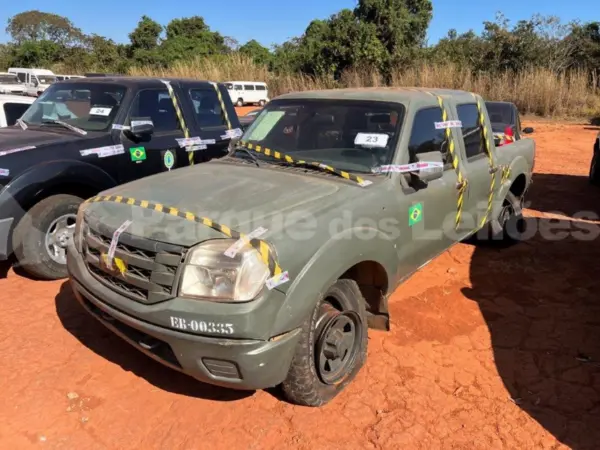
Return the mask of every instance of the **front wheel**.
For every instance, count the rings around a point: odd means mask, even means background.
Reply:
[[[237,108],[238,107],[242,107],[244,106],[244,102],[242,98],[239,98],[236,103]]]
[[[498,240],[509,245],[520,242],[525,231],[526,226],[526,222],[521,210],[523,201],[523,199],[516,196],[511,192],[509,192],[505,200],[501,211],[498,220],[501,230],[499,233],[494,236],[494,240]]]
[[[66,255],[67,247],[73,236],[78,208],[84,199],[71,195],[60,194],[49,197],[34,205],[16,227],[13,234],[13,244],[19,266],[32,276],[47,280],[54,280],[67,277]]]
[[[596,186],[600,186],[600,157],[598,152],[595,152],[592,160],[590,169],[589,180],[591,184]]]
[[[266,105],[266,101],[264,100],[260,100],[259,105],[259,106],[264,107]]]
[[[354,378],[366,361],[368,331],[364,298],[356,282],[352,280],[343,279],[337,281],[324,295],[302,327],[302,331],[289,372],[282,386],[285,397],[291,402],[301,405],[314,407],[326,404],[344,389]]]

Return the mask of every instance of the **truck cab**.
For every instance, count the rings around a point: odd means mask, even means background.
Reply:
[[[51,84],[20,118],[15,125],[0,129],[0,261],[14,256],[22,269],[39,278],[54,279],[66,277],[66,247],[73,234],[77,209],[84,200],[101,191],[151,175],[205,162],[225,155],[231,139],[241,133],[239,121],[224,86],[206,81],[121,77],[73,79]]]

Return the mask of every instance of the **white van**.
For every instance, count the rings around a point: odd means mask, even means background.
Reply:
[[[268,86],[263,82],[239,81],[229,81],[224,83],[228,90],[231,99],[234,104],[239,107],[249,104],[258,104],[263,107],[269,100]]]
[[[77,75],[72,75],[56,74],[56,80],[59,81],[63,81],[76,78],[84,78],[83,76]]]
[[[19,95],[0,95],[0,128],[8,126],[14,125],[16,122],[24,113],[34,101],[35,99]]]
[[[23,95],[25,90],[25,84],[21,83],[17,76],[13,74],[5,72],[0,72],[0,94]]]
[[[16,75],[25,86],[25,94],[33,97],[37,97],[43,93],[48,86],[56,81],[56,77],[52,71],[44,69],[9,68],[8,72]]]

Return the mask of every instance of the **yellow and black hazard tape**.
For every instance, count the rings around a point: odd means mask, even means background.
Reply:
[[[232,127],[222,95],[217,83],[212,82],[210,83],[213,87],[217,95],[221,110],[221,113],[224,120],[227,126],[227,128],[229,131]]]
[[[233,239],[244,239],[259,253],[263,262],[268,266],[270,273],[273,277],[282,275],[282,270],[275,258],[268,243],[262,240],[256,239],[247,239],[246,235],[238,232],[224,225],[215,222],[208,218],[198,216],[190,212],[183,211],[176,208],[167,206],[153,202],[120,196],[96,196],[85,201],[85,203],[111,202],[116,203],[125,204],[159,212],[184,219],[193,222],[198,223],[222,233],[226,236]]]
[[[488,157],[490,169],[491,177],[487,208],[485,214],[480,223],[480,228],[482,228],[487,222],[492,210],[494,194],[495,190],[496,174],[494,163],[493,155],[490,143],[488,129],[486,125],[484,112],[479,98],[474,93],[473,95],[477,104],[479,125],[482,130],[483,138],[485,147],[485,151]]]
[[[448,148],[451,158],[452,165],[457,175],[458,183],[458,188],[457,211],[455,219],[455,228],[458,228],[462,219],[462,211],[464,203],[464,198],[468,185],[468,181],[462,172],[460,165],[459,158],[456,152],[456,145],[453,134],[450,127],[446,127],[445,132],[448,143]],[[442,122],[448,122],[448,113],[445,107],[442,97],[429,92],[428,93],[436,98],[442,111]]]
[[[354,181],[362,187],[365,187],[373,183],[372,182],[363,178],[319,162],[310,162],[302,160],[295,160],[290,156],[278,151],[273,150],[269,148],[243,141],[238,144],[247,149],[279,159],[295,165],[309,165],[317,167],[339,176],[347,180]]]
[[[171,100],[173,105],[181,128],[183,132],[186,139],[190,138],[189,130],[187,126],[182,112],[178,104],[177,98],[175,93],[169,81],[161,80],[166,86]],[[190,165],[194,165],[194,153],[189,151],[188,156]]]

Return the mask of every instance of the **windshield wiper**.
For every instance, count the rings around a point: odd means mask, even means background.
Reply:
[[[62,126],[70,130],[82,135],[87,135],[87,131],[83,130],[79,128],[62,121],[54,119],[48,119],[42,121],[42,124],[57,124]]]
[[[234,152],[241,151],[248,155],[253,161],[257,167],[260,167],[260,163],[258,159],[255,154],[250,151],[246,148],[239,145],[235,147]]]
[[[300,166],[334,174],[345,179],[353,181],[363,187],[370,186],[372,182],[361,177],[357,176],[345,171],[340,170],[320,162],[314,161],[296,160],[290,156],[282,152],[265,147],[260,146],[247,142],[241,141],[237,144],[245,149],[271,157],[280,161],[281,163],[294,166]]]

